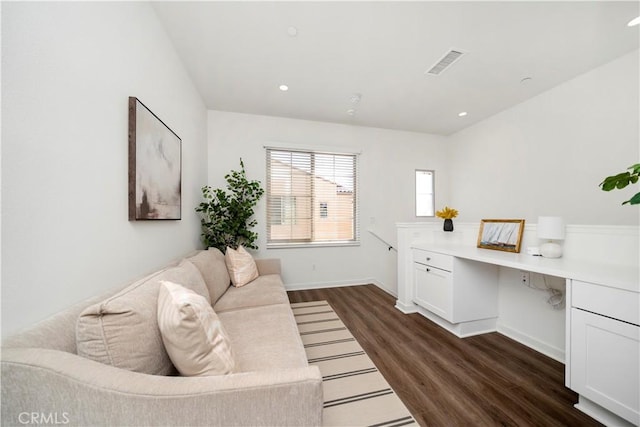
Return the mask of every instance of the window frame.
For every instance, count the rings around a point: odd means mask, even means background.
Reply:
[[[307,247],[333,247],[356,246],[360,246],[359,181],[359,153],[317,149],[277,147],[273,147],[265,146],[266,152],[266,207],[265,212],[267,228],[266,229],[266,245],[267,249],[303,248]],[[312,182],[310,194],[309,196],[311,200],[310,206],[312,210],[311,219],[311,226],[312,233],[310,239],[282,239],[272,240],[271,237],[270,209],[271,197],[285,197],[271,194],[272,179],[271,170],[271,152],[277,152],[300,153],[309,154],[311,157],[311,168]],[[313,211],[320,206],[320,198],[316,199],[313,190],[315,183],[314,178],[325,179],[321,176],[316,176],[314,172],[316,167],[315,159],[315,155],[324,155],[347,156],[353,158],[353,194],[352,239],[342,239],[313,241],[313,232],[315,220],[322,221],[327,218],[314,218]]]
[[[415,169],[414,172],[414,213],[416,218],[435,218],[435,170],[427,169]],[[418,193],[418,172],[429,172],[431,175],[431,185],[432,183],[431,193]],[[431,215],[420,215],[418,211],[418,198],[426,194],[430,194],[431,198]]]

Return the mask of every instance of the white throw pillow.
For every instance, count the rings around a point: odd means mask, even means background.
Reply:
[[[160,284],[158,299],[158,324],[167,353],[174,365],[183,376],[206,376],[223,375],[233,372],[235,365],[229,341],[218,317],[207,300],[202,296],[178,284],[163,280]]]
[[[225,256],[225,260],[232,284],[236,287],[240,287],[254,280],[259,276],[256,264],[252,256],[240,245],[237,250],[227,247]]]

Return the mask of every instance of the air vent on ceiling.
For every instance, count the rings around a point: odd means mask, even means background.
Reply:
[[[448,52],[427,71],[426,70],[425,74],[435,75],[439,75],[452,65],[455,62],[465,53],[458,50],[452,50]]]

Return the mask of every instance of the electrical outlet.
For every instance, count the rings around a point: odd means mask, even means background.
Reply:
[[[523,285],[529,286],[530,282],[530,272],[525,271],[521,271],[520,274],[521,279],[520,280]]]

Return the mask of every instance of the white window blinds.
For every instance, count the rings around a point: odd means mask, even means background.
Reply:
[[[274,148],[267,148],[267,222],[268,246],[317,245],[353,244],[359,242],[357,199],[357,156],[353,154],[343,154]]]

